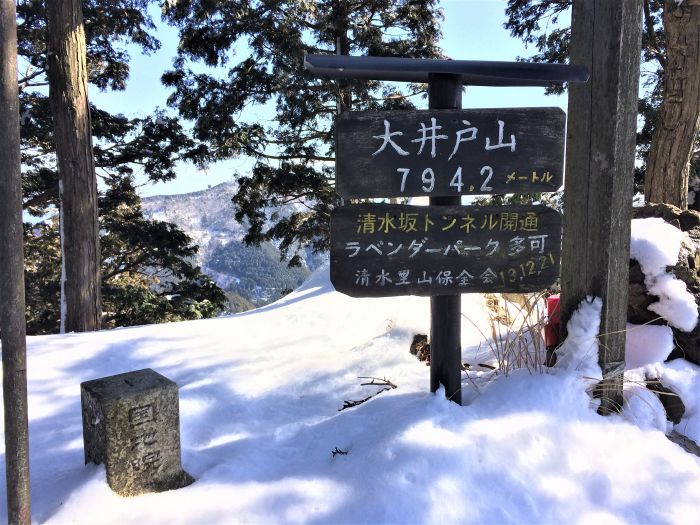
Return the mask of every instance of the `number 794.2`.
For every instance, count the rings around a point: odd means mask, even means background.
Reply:
[[[421,175],[421,180],[422,184],[421,188],[424,192],[429,193],[435,189],[436,177],[432,168],[425,168]],[[493,175],[493,169],[489,166],[483,166],[479,172],[484,178],[480,191],[485,192],[489,192],[494,189],[489,184]],[[464,185],[462,178],[462,167],[458,167],[454,175],[449,183],[449,187],[453,188],[456,192],[461,193]],[[411,172],[410,168],[397,168],[397,172],[401,175],[401,182],[400,191],[403,192],[405,191],[406,182]]]

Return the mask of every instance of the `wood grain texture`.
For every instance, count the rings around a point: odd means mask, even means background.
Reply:
[[[543,206],[410,206],[367,203],[340,207],[333,211],[331,219],[331,280],[336,290],[354,297],[383,297],[403,295],[434,296],[478,292],[521,292],[543,290],[558,278],[561,246],[561,215],[553,209]]]
[[[2,350],[7,510],[7,521],[13,524],[29,524],[31,520],[29,472],[26,338],[23,239],[21,174],[20,161],[20,134],[17,65],[16,9],[14,0],[3,0],[0,4],[0,336],[2,340]]]
[[[526,193],[555,191],[561,186],[564,160],[565,113],[559,108],[517,108],[513,109],[484,109],[462,110],[439,109],[393,112],[349,112],[338,116],[336,120],[337,172],[336,191],[344,198],[418,196],[434,197],[502,193]],[[461,181],[454,178],[459,170],[461,174]],[[403,170],[410,170],[406,177]],[[434,176],[434,185],[429,181]]]
[[[581,302],[588,294],[603,298],[599,361],[606,377],[621,376],[624,360],[625,331],[628,291],[629,250],[635,139],[639,74],[642,8],[640,0],[574,0],[572,17],[571,61],[588,67],[591,72],[590,83],[570,85],[568,137],[564,205],[564,222],[562,268],[562,327]]]

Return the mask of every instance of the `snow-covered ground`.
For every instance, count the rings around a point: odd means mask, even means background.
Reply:
[[[506,376],[475,366],[463,382],[465,407],[447,401],[442,393],[429,394],[429,369],[408,352],[414,334],[429,332],[429,300],[424,298],[352,299],[333,291],[326,267],[318,270],[302,288],[268,307],[224,318],[79,334],[28,338],[32,520],[36,523],[120,524],[233,523],[697,523],[700,512],[700,460],[667,439],[657,400],[629,387],[626,414],[598,417],[595,403],[586,392],[594,370],[599,301],[588,302],[577,318],[576,337],[563,349],[559,367],[542,372],[516,369]],[[104,466],[83,465],[80,382],[149,366],[179,384],[183,466],[197,481],[180,490],[128,498],[119,497],[107,487]],[[684,361],[648,364],[662,358],[664,349],[641,358],[634,373],[641,377],[649,367],[683,391],[690,412],[676,429],[696,439],[700,434],[700,369]],[[480,332],[491,334],[489,314],[480,295],[464,295],[462,332],[463,360],[472,364],[493,360]],[[381,389],[377,386],[360,386],[365,376],[388,379],[398,386],[342,412],[343,401],[363,399]],[[1,498],[0,520],[6,520],[5,498]],[[645,341],[666,341],[664,335]]]

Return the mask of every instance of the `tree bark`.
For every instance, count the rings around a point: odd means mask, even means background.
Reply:
[[[61,205],[62,283],[62,309],[61,322],[62,332],[99,330],[101,318],[101,302],[99,264],[99,234],[96,181],[87,90],[86,45],[80,0],[47,0],[50,102],[54,121],[54,138],[56,145],[60,183]]]
[[[700,131],[700,0],[686,0],[678,6],[673,0],[667,0],[664,12],[664,27],[666,38],[667,65],[665,71],[663,100],[660,110],[659,119],[648,156],[645,179],[645,196],[647,202],[672,204],[686,210],[688,203],[688,183],[691,157]]]
[[[12,524],[30,524],[30,505],[26,360],[26,340],[21,176],[20,159],[20,133],[17,65],[17,44],[15,0],[2,0],[0,7],[0,336],[2,343],[3,385],[5,432],[5,454],[8,522]]]

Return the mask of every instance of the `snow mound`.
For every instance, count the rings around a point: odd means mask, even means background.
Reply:
[[[557,351],[558,357],[556,368],[565,370],[575,371],[588,378],[597,380],[602,379],[602,372],[598,364],[598,337],[600,326],[600,316],[602,309],[602,299],[589,297],[581,302],[580,306],[573,314],[567,325],[567,338]]]
[[[624,408],[622,412],[623,417],[640,428],[650,430],[658,430],[664,433],[670,430],[673,426],[666,418],[666,412],[658,397],[641,382],[632,382],[626,381],[623,386],[623,390]]]
[[[668,321],[670,325],[686,332],[692,331],[698,322],[698,311],[694,296],[688,291],[684,282],[677,279],[673,275],[666,272],[666,267],[677,264],[681,244],[688,235],[660,218],[633,219],[631,227],[631,236],[630,257],[638,261],[645,276],[645,282],[648,292],[659,297],[659,301],[647,307]]]
[[[700,367],[683,359],[675,359],[667,363],[658,363],[644,368],[646,376],[659,379],[663,385],[669,388],[674,392],[679,395],[685,406],[685,413],[680,423],[675,426],[676,430],[700,444]]]
[[[306,285],[271,306],[222,318],[138,327],[85,334],[33,337],[28,339],[28,383],[33,523],[121,524],[334,523],[681,523],[699,514],[700,462],[666,439],[651,417],[635,426],[616,415],[601,419],[592,408],[580,375],[596,361],[600,300],[587,301],[571,323],[571,366],[549,374],[515,370],[507,377],[487,371],[488,382],[463,376],[462,389],[471,392],[469,406],[459,406],[429,392],[429,368],[408,353],[413,334],[429,331],[429,299],[421,298],[352,299],[331,290],[327,268],[317,271]],[[182,466],[197,479],[193,485],[174,491],[122,499],[107,487],[104,466],[83,465],[80,382],[148,366],[179,384]],[[463,295],[463,319],[462,346],[465,361],[484,352],[483,337],[491,323],[479,294]],[[689,390],[698,386],[689,369],[668,370],[663,375]],[[366,377],[387,378],[398,387],[379,393]],[[372,397],[354,408],[339,411],[346,401]],[[0,499],[0,521],[6,516],[5,498]],[[0,491],[4,490],[5,477],[0,474]]]
[[[632,370],[650,364],[658,362],[663,362],[670,354],[674,348],[673,333],[669,326],[657,325],[639,325],[627,324],[625,350],[625,366],[626,370]]]

